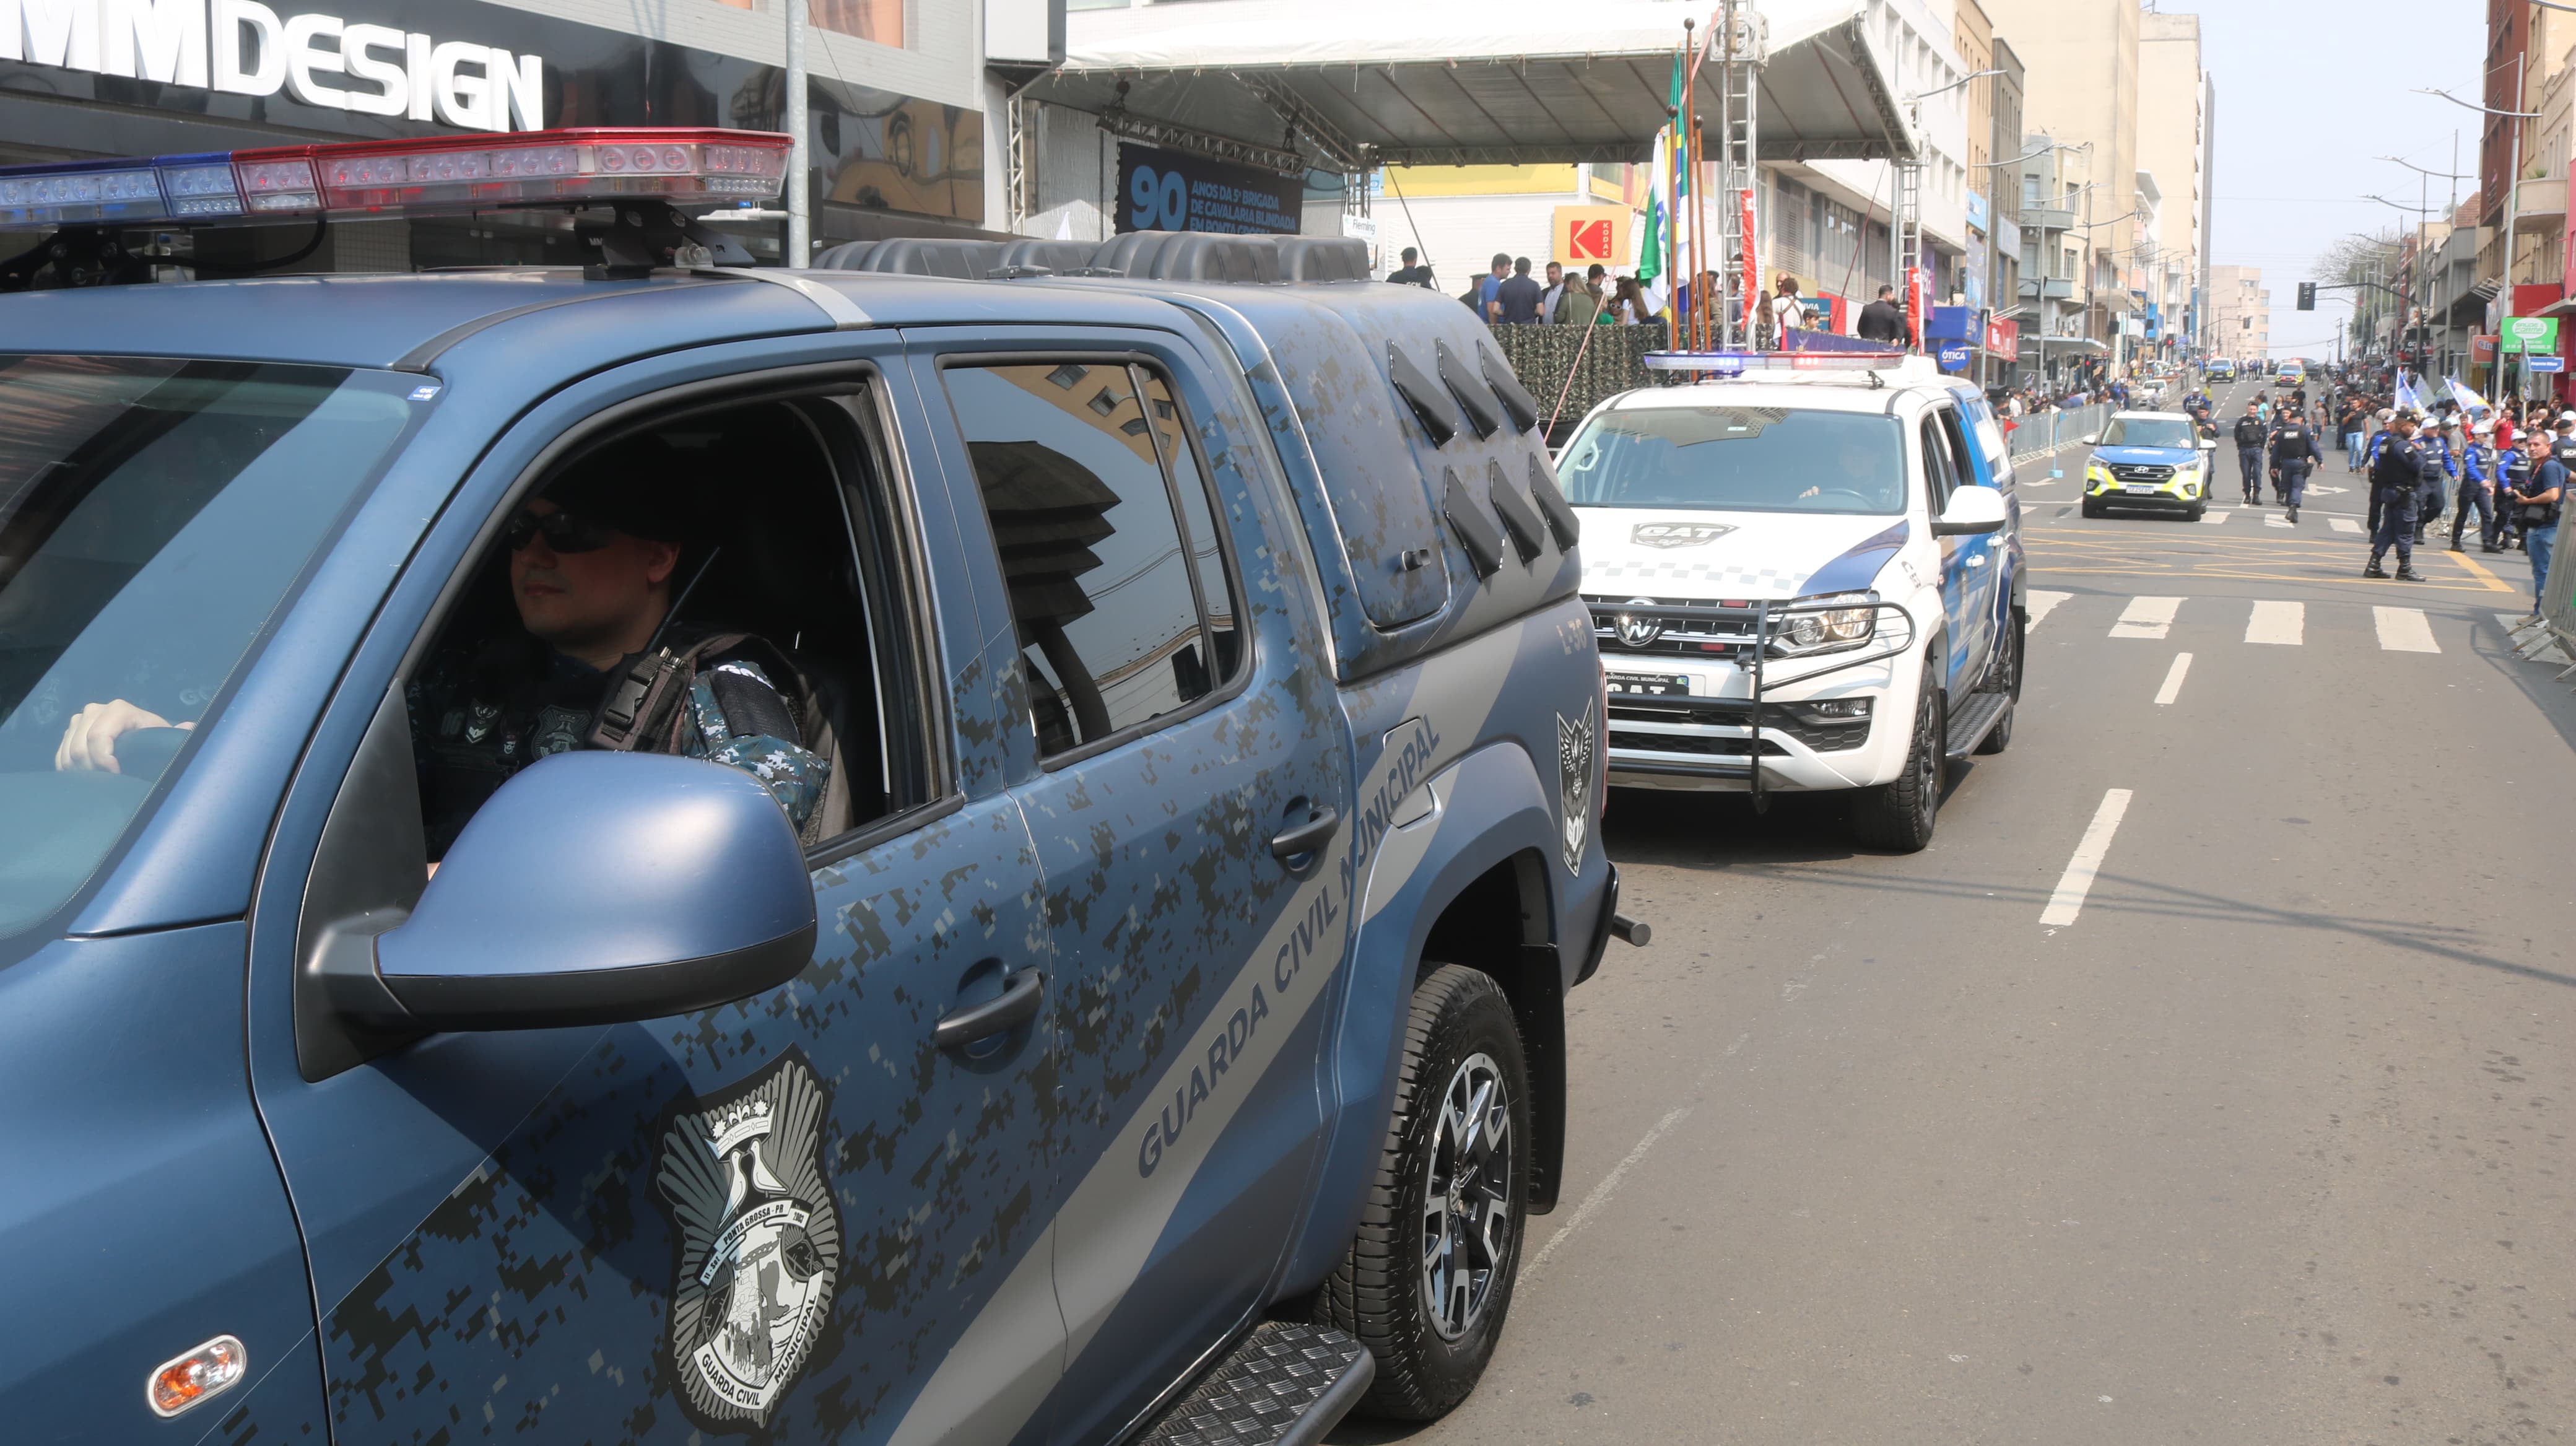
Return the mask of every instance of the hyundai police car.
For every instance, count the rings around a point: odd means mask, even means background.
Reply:
[[[2098,519],[2114,508],[2175,512],[2195,521],[2204,515],[2211,487],[2215,442],[2202,439],[2190,414],[2141,410],[2115,413],[2100,432],[2082,438],[2092,449],[2085,466],[2081,506],[2083,516]]]
[[[1612,785],[1703,791],[1847,791],[1856,834],[1870,844],[1909,851],[1929,843],[1947,761],[2006,747],[2021,679],[2025,584],[2009,455],[1989,404],[1971,386],[1943,377],[1920,358],[1709,354],[1668,360],[1711,375],[1693,385],[1624,392],[1590,413],[1560,455],[1560,478],[1585,528],[1585,583],[1606,672]]]
[[[1600,836],[1602,693],[1575,539],[1528,396],[1460,308],[1420,289],[1369,284],[1355,242],[1137,232],[1108,244],[887,240],[798,273],[728,267],[724,240],[677,206],[775,198],[786,137],[674,129],[451,137],[0,171],[0,225],[43,232],[1,276],[0,367],[0,1235],[0,1440],[31,1443],[886,1442],[966,1446],[1315,1439],[1347,1408],[1434,1417],[1475,1387],[1506,1320],[1527,1217],[1555,1202],[1566,1117],[1563,1000],[1627,924]],[[132,227],[544,208],[596,250],[589,267],[156,281]],[[632,622],[643,645],[574,650],[567,596]]]

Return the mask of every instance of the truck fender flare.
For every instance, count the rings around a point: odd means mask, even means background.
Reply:
[[[1287,1261],[1283,1285],[1292,1292],[1312,1287],[1337,1264],[1355,1229],[1391,1112],[1411,993],[1431,926],[1472,882],[1518,855],[1536,850],[1554,871],[1558,836],[1553,799],[1524,745],[1499,740],[1472,751],[1423,783],[1435,800],[1431,814],[1388,831],[1375,850],[1358,897],[1354,953],[1338,1015],[1330,1023],[1322,1080],[1326,1139],[1313,1210]],[[1532,1114],[1538,1139],[1562,1138],[1563,1092],[1561,1071],[1552,1102],[1533,1073]],[[1559,876],[1550,878],[1544,921],[1551,968],[1560,950],[1564,889]],[[1368,925],[1379,918],[1407,921],[1403,932]],[[1534,1161],[1548,1179],[1560,1172],[1553,1161]],[[1521,960],[1495,960],[1488,967],[1508,971]],[[1552,1111],[1555,1128],[1537,1122]]]

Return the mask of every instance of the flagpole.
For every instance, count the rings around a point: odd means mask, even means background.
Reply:
[[[1669,107],[1667,133],[1671,137],[1664,159],[1664,177],[1668,202],[1663,222],[1664,240],[1663,273],[1668,278],[1673,267],[1680,191],[1677,181],[1680,145],[1678,107]],[[1668,286],[1668,300],[1664,309],[1672,350],[1684,350],[1680,321],[1680,309],[1670,301]],[[1676,74],[1680,74],[1681,52],[1677,47],[1675,60]]]

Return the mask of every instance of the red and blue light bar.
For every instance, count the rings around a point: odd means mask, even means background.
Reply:
[[[1808,372],[1827,371],[1888,371],[1902,366],[1910,357],[1906,352],[1786,351],[1687,351],[1645,353],[1640,360],[1647,369],[1689,371],[1724,376],[1739,376],[1752,371]]]
[[[0,230],[50,229],[70,225],[151,226],[237,224],[315,216],[416,215],[652,198],[676,204],[737,204],[773,201],[782,193],[791,140],[783,134],[704,128],[571,128],[547,131],[315,145],[0,168]]]

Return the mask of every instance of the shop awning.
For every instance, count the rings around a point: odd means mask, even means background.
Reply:
[[[1067,61],[1027,92],[1038,100],[1099,115],[1110,131],[1252,159],[1266,153],[1286,166],[1301,156],[1326,169],[1360,169],[1369,164],[1522,164],[1645,161],[1665,120],[1673,62],[1686,16],[1708,24],[1710,9],[1652,0],[1607,0],[1582,7],[1511,0],[1236,0],[1222,5],[1163,4],[1067,14]],[[1763,0],[1767,37],[1756,112],[1759,155],[1768,160],[1883,159],[1913,154],[1891,66],[1868,34],[1866,0]],[[1698,102],[1714,124],[1714,67],[1701,73]]]

